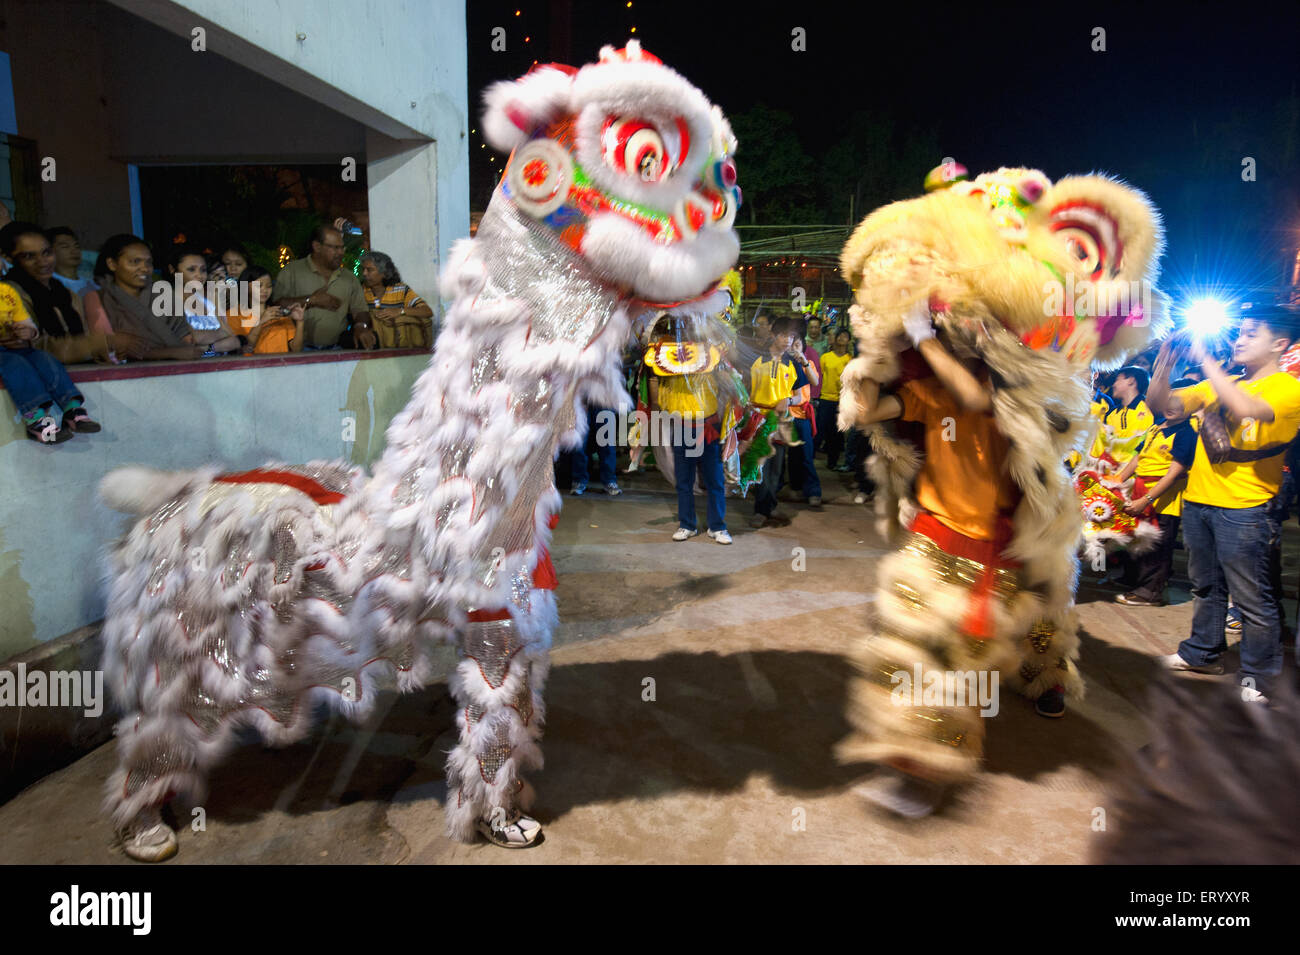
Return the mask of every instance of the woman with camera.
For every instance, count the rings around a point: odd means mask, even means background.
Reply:
[[[258,354],[272,354],[302,351],[304,342],[303,328],[304,316],[303,304],[299,303],[288,306],[272,306],[268,304],[272,294],[273,282],[269,271],[253,264],[239,274],[239,283],[250,285],[253,301],[251,311],[231,311],[229,316],[232,329],[247,339],[246,351]]]

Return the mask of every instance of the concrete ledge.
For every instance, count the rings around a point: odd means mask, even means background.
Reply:
[[[0,705],[0,803],[42,777],[70,764],[113,737],[113,720],[104,686],[98,716],[85,716],[84,707]],[[98,673],[102,646],[100,639],[101,620],[5,661],[0,667],[0,680],[17,681],[20,671],[29,679],[36,673],[68,672]]]

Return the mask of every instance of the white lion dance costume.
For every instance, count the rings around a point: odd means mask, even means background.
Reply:
[[[116,508],[142,516],[114,552],[103,665],[124,715],[117,727],[120,766],[108,784],[108,805],[133,858],[158,859],[175,851],[175,837],[158,819],[158,807],[177,792],[202,793],[209,768],[226,753],[237,725],[253,726],[271,743],[288,744],[305,737],[314,703],[325,702],[357,720],[367,717],[383,684],[411,692],[435,676],[430,652],[439,641],[454,640],[462,658],[449,683],[459,706],[460,742],[448,759],[447,833],[465,841],[481,832],[499,845],[533,845],[541,829],[525,815],[531,794],[521,774],[541,766],[542,687],[557,613],[547,546],[561,503],[552,481],[553,455],[583,438],[583,403],[627,409],[620,358],[634,318],[666,312],[702,323],[729,304],[717,284],[739,255],[732,223],[739,203],[730,126],[699,90],[632,43],[580,69],[550,64],[486,92],[485,136],[511,159],[475,237],[456,243],[442,280],[443,296],[453,302],[429,365],[387,433],[387,449],[372,478],[340,462],[268,467],[240,474],[116,471],[103,481],[102,496]]]
[[[850,704],[854,733],[839,750],[843,761],[873,761],[940,784],[966,781],[978,770],[983,735],[978,706],[929,705],[918,686],[905,698],[896,693],[902,674],[999,670],[1002,680],[1033,700],[1060,685],[1066,695],[1082,693],[1074,608],[1081,509],[1063,459],[1092,440],[1096,420],[1089,415],[1090,366],[1114,367],[1163,328],[1164,303],[1153,285],[1163,239],[1158,214],[1140,193],[1101,176],[1068,177],[1054,184],[1037,171],[1007,168],[966,182],[962,167],[949,163],[927,178],[928,195],[881,208],[861,222],[842,252],[842,269],[856,293],[851,321],[861,349],[844,373],[838,425],[869,431],[883,533],[905,532],[901,547],[879,565],[875,631],[857,646]],[[995,426],[1009,445],[1005,462],[1020,498],[990,560],[971,559],[970,539],[947,534],[910,499],[920,464],[917,448],[864,419],[863,386],[868,380],[886,387],[931,373],[903,335],[903,318],[919,308],[933,318],[940,342],[958,359],[977,358],[989,372]]]

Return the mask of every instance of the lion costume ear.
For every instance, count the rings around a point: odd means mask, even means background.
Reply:
[[[1095,174],[1084,176],[1069,176],[1061,179],[1052,187],[1049,198],[1049,216],[1054,231],[1068,230],[1071,210],[1099,209],[1109,221],[1095,220],[1098,224],[1107,228],[1112,224],[1120,247],[1118,257],[1113,274],[1106,276],[1126,280],[1144,280],[1154,284],[1159,275],[1159,260],[1164,250],[1164,230],[1161,216],[1143,192],[1110,177]]]
[[[1053,186],[1047,199],[1049,228],[1068,248],[1068,260],[1076,263],[1075,284],[1092,282],[1098,302],[1140,303],[1141,317],[1117,326],[1112,333],[1103,334],[1091,361],[1100,368],[1117,367],[1127,356],[1142,350],[1166,332],[1169,322],[1166,297],[1156,289],[1160,257],[1164,250],[1164,227],[1158,211],[1141,191],[1104,175],[1065,176]]]
[[[482,119],[484,137],[493,149],[508,154],[570,109],[572,78],[577,72],[574,68],[557,64],[536,67],[520,79],[495,83],[484,94],[485,110]]]

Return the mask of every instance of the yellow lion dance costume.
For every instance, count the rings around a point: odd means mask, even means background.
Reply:
[[[902,771],[904,779],[949,784],[966,781],[978,770],[984,731],[978,707],[898,691],[915,673],[949,673],[949,691],[968,673],[993,673],[1031,700],[1055,692],[1063,714],[1064,696],[1082,696],[1075,603],[1081,518],[1079,504],[1063,460],[1092,441],[1097,420],[1089,415],[1091,368],[1114,368],[1165,330],[1166,304],[1154,285],[1164,237],[1158,213],[1140,192],[1100,175],[1069,177],[1052,184],[1040,171],[1006,168],[968,180],[962,167],[949,162],[927,177],[928,195],[879,208],[858,226],[842,253],[842,272],[856,291],[851,316],[860,352],[844,371],[839,412],[840,430],[858,427],[869,435],[882,534],[904,538],[879,568],[876,628],[855,647],[849,716],[856,732],[840,746],[842,761],[872,761]],[[937,525],[914,501],[914,481],[922,467],[921,448],[881,427],[873,414],[880,392],[931,373],[904,333],[905,320],[919,311],[931,318],[941,346],[989,382],[992,420],[1006,444],[1002,467],[1019,494],[990,558],[973,559],[969,541]]]

